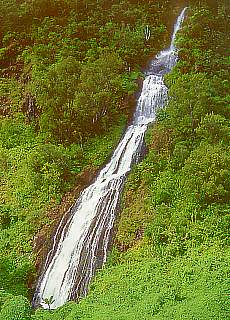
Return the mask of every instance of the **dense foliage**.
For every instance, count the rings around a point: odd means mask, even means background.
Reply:
[[[123,208],[118,222],[116,239],[107,265],[96,277],[88,297],[78,304],[71,302],[53,312],[39,310],[32,315],[26,298],[13,294],[26,294],[25,282],[33,271],[32,239],[41,226],[51,223],[45,213],[48,205],[54,205],[59,202],[63,194],[73,186],[78,175],[87,168],[100,166],[105,160],[119,136],[122,125],[118,123],[126,105],[126,95],[133,93],[136,87],[134,80],[138,77],[140,64],[158,49],[168,34],[164,23],[165,10],[169,10],[168,1],[47,1],[15,2],[0,1],[2,47],[0,54],[2,69],[0,137],[1,202],[0,319],[63,319],[67,320],[78,319],[200,319],[227,319],[229,306],[228,294],[229,284],[227,279],[229,255],[228,243],[230,183],[229,160],[229,58],[227,54],[229,33],[229,6],[226,1],[190,1],[189,17],[177,38],[180,60],[166,80],[169,87],[170,101],[166,108],[158,112],[157,123],[149,129],[146,139],[148,154],[129,176],[123,201]],[[149,43],[144,42],[143,31],[146,25],[151,26],[152,36]]]
[[[168,32],[163,19],[169,1],[147,4],[143,1],[86,1],[56,0],[12,1],[1,0],[0,5],[0,67],[0,239],[0,306],[4,318],[11,305],[22,305],[21,310],[25,310],[21,297],[14,300],[13,295],[20,295],[30,296],[31,286],[34,281],[35,265],[40,258],[34,255],[33,248],[40,234],[48,233],[48,238],[61,214],[53,216],[49,210],[58,205],[66,192],[83,184],[88,171],[95,174],[96,170],[105,162],[122,133],[125,124],[131,113],[134,99],[132,95],[137,88],[136,80],[141,76],[140,67],[146,61],[149,54],[157,51],[159,47],[167,38]],[[143,34],[147,24],[151,29],[152,37],[147,43]]]

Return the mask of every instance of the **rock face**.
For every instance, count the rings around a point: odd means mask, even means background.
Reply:
[[[36,104],[35,97],[34,97],[29,93],[27,93],[24,100],[23,105],[23,110],[25,114],[26,114],[29,121],[31,121],[35,119],[36,115]]]
[[[52,244],[53,238],[55,234],[59,224],[64,215],[73,205],[83,189],[88,185],[95,179],[98,170],[87,169],[87,170],[78,175],[75,188],[69,192],[64,195],[62,199],[60,204],[51,209],[47,211],[47,216],[50,220],[50,224],[46,224],[39,232],[35,237],[34,240],[33,250],[36,257],[35,265],[36,271],[36,278],[41,272],[46,259],[48,253]],[[35,288],[37,279],[29,279],[29,287],[33,289]]]

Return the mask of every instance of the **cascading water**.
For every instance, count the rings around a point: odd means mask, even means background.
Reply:
[[[62,305],[67,301],[86,295],[89,283],[95,273],[96,269],[104,264],[107,257],[108,247],[111,237],[112,230],[115,219],[120,197],[127,174],[131,170],[131,166],[140,160],[141,153],[143,146],[144,135],[147,129],[147,125],[155,120],[156,110],[164,106],[167,100],[167,88],[164,84],[163,79],[163,75],[169,72],[176,63],[177,59],[177,53],[174,45],[174,41],[176,33],[180,28],[185,16],[186,7],[181,13],[175,24],[170,48],[159,53],[152,62],[144,80],[142,92],[138,101],[133,123],[129,126],[107,165],[103,168],[93,183],[83,191],[75,204],[63,218],[58,228],[53,241],[53,246],[47,257],[43,272],[38,282],[33,301],[34,306],[42,305],[45,309],[47,306],[43,300],[52,296],[54,301],[51,307],[56,308]]]

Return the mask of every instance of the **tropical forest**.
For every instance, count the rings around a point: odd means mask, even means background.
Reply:
[[[230,219],[229,211],[230,189],[230,2],[226,0],[0,0],[0,320],[230,320],[230,258],[229,241]]]

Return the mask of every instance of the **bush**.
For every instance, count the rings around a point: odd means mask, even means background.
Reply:
[[[29,302],[25,297],[21,296],[15,296],[15,297],[11,299],[4,303],[1,309],[0,314],[0,320],[30,320],[31,318],[31,314],[32,310]]]

